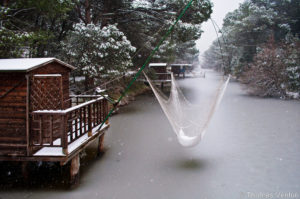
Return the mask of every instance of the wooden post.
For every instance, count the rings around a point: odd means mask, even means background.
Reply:
[[[105,133],[103,132],[104,133],[100,135],[98,141],[97,155],[99,156],[103,154],[102,153],[104,152],[104,146],[103,141],[104,143],[104,137]]]
[[[78,137],[78,117],[79,119],[78,115],[78,111],[76,109],[74,115],[75,113],[75,139],[79,138]]]
[[[63,96],[64,98],[63,93],[63,86],[62,77],[60,76],[59,80],[60,78],[60,90],[61,104],[61,110],[63,110],[65,106],[64,105],[64,100]]]
[[[68,136],[66,131],[65,133],[66,124],[65,120],[66,115],[61,115],[61,119],[60,132],[62,141],[61,145],[62,143],[63,153],[66,155],[68,155]]]
[[[108,100],[107,99],[103,99],[104,101],[103,100],[104,105],[102,113],[103,115],[103,121],[105,119],[108,114]],[[109,117],[105,122],[105,124],[107,124],[108,126],[109,122]]]
[[[30,79],[29,75],[26,75],[27,86],[26,95],[26,136],[27,152],[27,156],[30,156],[31,154],[30,135],[30,123],[29,110],[30,98],[29,94],[30,96]]]
[[[88,107],[88,135],[89,137],[92,136],[92,111],[91,104],[89,104]]]
[[[84,125],[84,133],[88,132],[87,131],[86,126],[87,121],[86,114],[86,107],[83,107],[83,111],[84,117],[83,115]]]
[[[79,111],[79,115],[80,115],[79,119],[80,125],[80,129],[79,133],[80,131],[80,137],[83,133],[82,134],[83,130],[82,132],[83,124],[82,126],[83,122],[82,111],[82,108],[80,108]],[[85,125],[85,122],[84,123]]]
[[[97,111],[96,116],[96,120],[97,126],[100,122],[101,124],[101,116],[100,112],[101,108],[100,109],[101,105],[101,101],[102,100],[96,102],[96,111]]]
[[[43,129],[42,121],[43,123],[42,115],[39,115],[39,143],[42,147],[43,143],[43,130],[42,127]]]
[[[53,115],[50,115],[50,124],[49,128],[50,134],[50,146],[53,146]]]
[[[21,167],[22,175],[24,180],[27,181],[29,177],[28,164],[28,162],[24,161],[25,162],[21,162]]]
[[[70,166],[70,183],[71,185],[75,185],[79,183],[80,169],[80,158],[78,153],[71,161]]]
[[[92,120],[93,122],[92,121],[93,126],[92,127],[96,126],[96,121],[97,123],[96,118],[96,103],[98,102],[95,102],[92,106],[92,111],[93,109],[92,114],[93,112],[92,116]]]
[[[165,83],[161,82],[161,90],[165,89],[164,88],[164,84]]]

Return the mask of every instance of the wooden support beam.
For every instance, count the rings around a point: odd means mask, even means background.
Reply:
[[[73,186],[79,184],[80,168],[80,158],[78,153],[71,161],[70,166],[70,185]]]
[[[24,179],[25,182],[28,181],[29,176],[29,172],[28,167],[29,162],[25,161],[26,162],[21,162],[21,167],[22,175]]]
[[[100,135],[98,139],[98,142],[97,155],[100,156],[103,154],[104,150],[104,137],[105,133],[104,133]]]
[[[25,155],[29,156],[31,155],[30,138],[30,121],[29,112],[30,106],[29,108],[30,102],[30,80],[28,75],[26,75],[27,88],[26,93],[27,93],[26,98],[26,140],[27,150],[27,154]]]

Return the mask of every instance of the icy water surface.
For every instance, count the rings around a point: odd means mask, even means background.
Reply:
[[[184,148],[179,145],[175,136],[156,99],[152,95],[139,97],[135,102],[121,109],[120,113],[111,118],[111,126],[105,138],[106,151],[102,157],[95,158],[95,145],[88,148],[86,155],[81,158],[81,182],[79,186],[72,190],[65,189],[62,182],[64,178],[59,168],[55,164],[50,168],[36,165],[32,169],[33,175],[30,179],[30,185],[21,182],[22,178],[18,177],[18,172],[9,172],[15,165],[1,164],[0,199],[32,198],[79,199],[87,198],[122,199],[163,198],[172,199],[212,199],[273,198],[300,198],[300,102],[271,99],[264,99],[247,96],[238,83],[230,82],[222,102],[211,122],[202,142],[196,148]],[[203,79],[185,78],[187,79],[179,81],[188,99],[194,103],[205,98],[211,84],[207,85]],[[216,83],[219,77],[213,72],[208,72],[206,76],[210,83]]]

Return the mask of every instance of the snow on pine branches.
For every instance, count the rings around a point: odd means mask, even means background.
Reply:
[[[132,66],[131,53],[135,53],[136,49],[122,32],[117,28],[117,24],[109,25],[101,28],[100,25],[91,24],[78,23],[74,25],[74,30],[67,36],[67,41],[63,43],[64,50],[69,58],[71,63],[77,66],[81,72],[91,77],[101,77],[101,75],[106,75],[111,73],[118,74],[126,72],[128,68]]]

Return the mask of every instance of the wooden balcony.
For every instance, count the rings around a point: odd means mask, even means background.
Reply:
[[[72,96],[72,104],[76,105],[64,110],[39,110],[32,112],[32,121],[29,139],[29,156],[52,157],[62,157],[69,156],[81,149],[88,143],[101,135],[103,132],[109,125],[108,121],[102,125],[108,113],[108,102],[104,97],[98,96]]]

